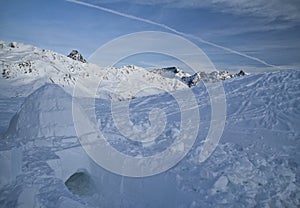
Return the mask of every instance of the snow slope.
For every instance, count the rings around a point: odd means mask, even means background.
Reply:
[[[43,86],[28,96],[12,120],[9,129],[0,141],[0,180],[0,203],[2,207],[181,207],[300,207],[300,152],[300,71],[291,70],[259,74],[227,80],[223,82],[226,95],[227,111],[226,125],[219,144],[213,154],[203,163],[199,163],[199,155],[210,124],[210,99],[203,84],[193,88],[201,116],[197,139],[193,147],[186,157],[174,167],[163,173],[154,176],[143,178],[124,177],[108,172],[93,162],[83,150],[74,131],[72,121],[71,96],[58,86],[52,84]],[[122,135],[115,126],[111,113],[111,101],[107,99],[95,99],[95,109],[97,124],[111,145],[123,153],[135,156],[156,154],[169,146],[180,131],[180,111],[176,102],[169,94],[159,94],[134,99],[130,103],[130,118],[137,128],[145,129],[149,127],[148,113],[154,108],[161,108],[166,114],[167,124],[164,130],[155,141],[146,146],[129,140]],[[90,105],[83,102],[82,111],[91,111]],[[10,105],[12,99],[2,99],[2,105]]]
[[[100,67],[96,65],[75,60],[80,54],[70,54],[70,58],[49,50],[43,50],[32,46],[19,43],[10,43],[0,42],[0,71],[2,74],[0,77],[0,97],[26,97],[40,87],[47,83],[54,83],[60,85],[67,93],[72,94],[75,85],[83,91],[88,96],[95,96],[90,91],[90,86],[99,85],[96,97],[109,98],[120,100],[129,99],[133,97],[150,95],[163,91],[171,91],[188,88],[185,84],[176,79],[166,78],[154,73],[149,72],[141,67],[129,66],[120,68],[106,67]],[[156,86],[161,90],[147,90],[148,86]],[[144,88],[144,90],[140,91],[138,95],[134,93]],[[119,85],[120,82],[125,84]]]

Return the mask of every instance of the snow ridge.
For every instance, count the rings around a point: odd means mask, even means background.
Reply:
[[[139,96],[145,96],[158,93],[158,90],[145,90],[138,95],[133,93],[141,88],[149,88],[149,86],[156,86],[163,91],[172,91],[187,88],[185,84],[176,79],[166,78],[154,73],[152,73],[140,67],[125,66],[120,68],[108,67],[102,67],[89,63],[83,63],[85,61],[77,51],[72,51],[70,55],[71,59],[65,56],[52,51],[39,49],[33,46],[27,45],[20,43],[6,43],[2,42],[0,49],[0,72],[2,73],[0,85],[3,90],[0,95],[0,97],[25,97],[27,96],[46,83],[52,83],[60,85],[67,92],[71,95],[76,84],[87,96],[91,96],[90,94],[89,83],[100,83],[100,90],[96,96],[108,99],[124,100]],[[121,81],[128,81],[131,85],[120,88],[117,84]]]
[[[177,67],[166,67],[168,68],[157,69],[151,70],[152,72],[157,73],[164,77],[172,78],[176,78],[180,80],[184,83],[188,85],[190,87],[198,85],[200,81],[207,82],[213,82],[220,81],[236,77],[248,75],[250,74],[246,73],[242,70],[239,72],[235,74],[230,73],[227,71],[219,71],[207,72],[201,71],[194,73],[196,74],[190,75],[191,74],[185,72],[179,68]]]

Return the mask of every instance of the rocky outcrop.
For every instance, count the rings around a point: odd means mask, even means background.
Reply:
[[[72,52],[66,57],[72,58],[74,60],[80,61],[84,63],[86,63],[87,62],[80,53],[76,50],[72,50]]]

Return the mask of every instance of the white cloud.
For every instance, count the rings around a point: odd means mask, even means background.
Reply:
[[[238,15],[245,15],[263,18],[267,19],[269,21],[279,20],[300,22],[300,0],[236,0],[158,0],[130,0],[132,1],[124,0],[102,0],[100,1],[95,1],[93,2],[101,3],[128,2],[137,4],[148,5],[154,5],[170,7],[181,8],[208,8],[212,9],[216,11]]]
[[[197,36],[190,34],[185,33],[168,26],[164,24],[158,23],[154,21],[147,19],[128,14],[124,13],[104,7],[84,2],[77,0],[66,0],[66,1],[84,6],[89,7],[103,11],[117,15],[127,18],[135,20],[149,24],[157,26],[172,32],[178,35],[188,38],[196,40],[200,42],[216,48],[218,48],[232,54],[238,55],[243,57],[257,62],[262,64],[266,66],[277,68],[277,66],[270,64],[263,60],[256,57],[251,56],[242,52],[237,51],[228,47],[223,46],[210,41],[205,40]]]
[[[270,21],[279,20],[300,21],[300,2],[296,0],[284,0],[286,1],[278,0],[268,0],[270,1],[262,0],[213,0],[211,4],[207,1],[207,6],[211,6],[214,8],[218,9],[223,12],[236,14],[239,15],[249,15],[253,16],[266,18]]]

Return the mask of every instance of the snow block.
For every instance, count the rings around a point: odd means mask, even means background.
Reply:
[[[25,101],[21,107],[20,111],[16,115],[11,122],[10,127],[8,133],[17,134],[18,137],[26,139],[42,138],[47,137],[57,137],[76,136],[76,134],[73,123],[72,110],[72,97],[68,94],[60,87],[54,84],[46,84],[31,94]]]
[[[22,149],[20,148],[12,148],[14,149],[4,151],[0,151],[0,184],[1,186],[6,184],[10,183],[15,180],[18,175],[22,172]]]

